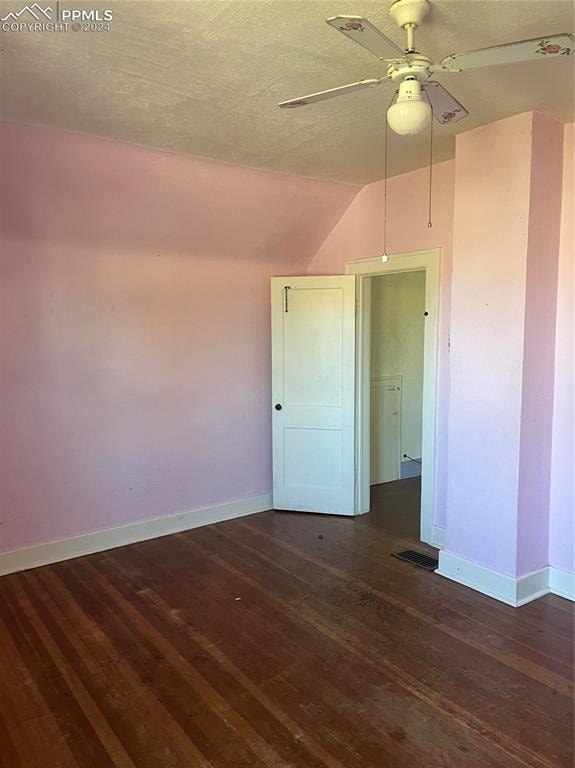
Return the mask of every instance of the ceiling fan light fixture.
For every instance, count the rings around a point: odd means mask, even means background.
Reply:
[[[423,131],[429,124],[432,112],[429,104],[421,95],[421,85],[417,79],[406,79],[400,84],[398,99],[387,111],[387,120],[390,128],[399,135],[414,135]]]

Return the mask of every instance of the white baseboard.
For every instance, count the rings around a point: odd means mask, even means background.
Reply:
[[[265,494],[209,507],[192,510],[89,533],[65,539],[0,553],[0,576],[114,548],[244,516],[267,510],[272,508],[272,494]]]
[[[439,554],[439,566],[436,573],[496,599],[514,607],[518,607],[549,593],[549,571],[547,567],[518,578],[502,573],[478,564],[442,549]]]
[[[439,554],[439,566],[436,573],[517,608],[548,593],[552,593],[570,600],[575,600],[575,574],[552,567],[546,567],[518,578],[504,574],[443,550]]]
[[[516,607],[526,604],[544,595],[549,593],[549,567],[542,568],[513,580],[516,582]]]
[[[431,545],[439,549],[444,549],[445,529],[438,526],[434,524],[432,527]]]
[[[549,591],[552,593],[575,602],[575,574],[573,573],[550,566],[549,569]]]

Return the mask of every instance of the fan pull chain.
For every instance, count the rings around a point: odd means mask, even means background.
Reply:
[[[383,218],[383,247],[382,260],[387,260],[387,183],[388,167],[387,169],[388,161],[388,131],[387,116],[385,117],[384,138],[384,195]]]
[[[384,133],[384,195],[383,228],[383,252],[381,256],[382,261],[387,261],[388,257],[387,250],[387,192],[388,170],[388,131],[387,112],[386,110]],[[397,94],[394,93],[388,106],[388,110],[393,103]]]
[[[433,147],[433,125],[434,119],[432,114],[430,121],[430,140],[429,163],[429,188],[428,211],[428,222],[427,227],[430,228],[432,227],[432,191]]]

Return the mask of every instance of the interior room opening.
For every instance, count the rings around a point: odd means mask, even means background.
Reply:
[[[426,272],[422,270],[384,274],[371,277],[370,389],[371,509],[380,511],[385,525],[392,527],[397,535],[419,538],[421,498],[423,397]]]

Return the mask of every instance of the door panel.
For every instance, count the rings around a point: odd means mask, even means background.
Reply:
[[[272,278],[272,382],[273,444],[273,488],[274,508],[347,515],[354,515],[355,349],[355,276]]]
[[[285,405],[342,406],[342,388],[343,292],[341,288],[316,288],[304,289],[292,287],[288,294],[288,310],[283,328],[284,332],[284,360],[290,363],[284,368]],[[309,375],[302,377],[302,371],[307,371]]]
[[[342,470],[342,448],[341,431],[337,430],[294,428],[284,428],[284,483],[293,486],[321,486],[326,488],[339,487]],[[321,456],[321,461],[317,461],[317,456]]]

